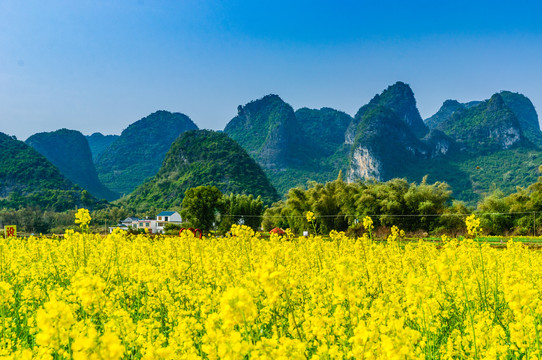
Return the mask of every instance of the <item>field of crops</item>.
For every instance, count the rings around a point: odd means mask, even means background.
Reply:
[[[68,231],[62,239],[41,237],[0,239],[0,359],[243,359],[405,359],[538,358],[542,353],[539,333],[542,328],[542,254],[510,240],[502,250],[470,240],[444,239],[438,246],[430,242],[403,242],[400,231],[395,228],[386,242],[374,242],[369,235],[354,240],[334,231],[329,237],[287,238],[274,235],[264,240],[247,227],[235,226],[230,237],[200,239],[185,231],[180,237],[156,237],[128,235],[118,231],[106,237],[85,233],[86,219],[79,219],[83,232]]]

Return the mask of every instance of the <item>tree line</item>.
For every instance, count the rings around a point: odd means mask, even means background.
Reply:
[[[371,216],[376,227],[390,227],[394,225],[407,231],[442,232],[463,232],[465,216],[476,212],[479,216],[484,233],[496,235],[509,234],[539,234],[538,229],[542,229],[542,177],[526,188],[518,187],[514,193],[506,196],[498,188],[488,194],[473,208],[453,199],[450,187],[446,182],[428,183],[426,176],[419,184],[398,178],[383,182],[372,180],[344,182],[341,172],[336,180],[325,183],[309,182],[306,188],[291,188],[283,200],[267,205],[261,198],[243,194],[223,194],[215,186],[201,186],[189,189],[185,192],[181,207],[175,210],[182,214],[184,227],[200,228],[205,231],[215,230],[221,233],[227,233],[233,224],[245,224],[256,230],[261,229],[268,231],[276,227],[284,229],[289,228],[297,234],[310,230],[324,235],[333,230],[350,232],[353,236],[364,231],[360,221],[366,216]],[[37,207],[27,207],[16,210],[0,209],[0,222],[4,225],[17,225],[27,233],[60,233],[73,226],[73,210],[61,213],[41,210]],[[108,207],[92,211],[94,231],[106,231],[107,225],[114,225],[128,216],[153,217],[163,209],[150,208],[145,212],[135,213],[133,209],[111,203]],[[314,213],[315,220],[309,224],[306,217],[307,212]]]

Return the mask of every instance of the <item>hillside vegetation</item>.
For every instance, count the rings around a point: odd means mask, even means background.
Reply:
[[[3,133],[0,133],[0,207],[9,208],[17,208],[27,206],[39,206],[42,210],[64,211],[79,206],[93,207],[97,205],[96,199],[86,191],[76,186],[62,175],[55,166],[42,155],[25,143]]]
[[[88,191],[97,198],[104,199],[111,201],[117,199],[119,195],[108,189],[100,182],[93,162],[89,145],[86,139],[79,131],[65,129],[61,129],[53,132],[45,132],[34,134],[26,140],[26,143],[31,146],[50,161],[67,178],[84,189]]]
[[[234,193],[261,196],[262,200],[268,204],[279,199],[278,195],[260,167],[239,145],[225,134],[207,130],[187,131],[173,143],[164,160],[162,166],[156,175],[140,186],[128,196],[120,200],[121,204],[139,209],[156,207],[167,208],[180,208],[186,190],[200,186],[215,186],[224,194]]]
[[[439,111],[424,123],[417,109],[414,93],[407,83],[397,82],[373,97],[369,103],[361,107],[353,118],[334,109],[324,108],[319,110],[303,108],[292,113],[291,107],[276,95],[267,96],[238,108],[239,114],[225,127],[225,132],[242,146],[262,167],[273,184],[283,197],[292,187],[305,186],[311,181],[323,183],[334,180],[341,170],[349,181],[373,179],[383,181],[403,177],[410,181],[420,182],[427,174],[430,179],[449,182],[454,198],[473,206],[495,188],[502,188],[507,194],[518,186],[527,186],[538,177],[537,170],[542,152],[539,147],[542,137],[538,123],[538,117],[529,99],[520,94],[503,91],[486,100],[463,103],[447,99]],[[275,155],[273,162],[269,160],[269,155]]]
[[[116,135],[104,135],[98,132],[97,132],[90,135],[85,136],[89,145],[91,152],[93,161],[96,162],[100,155],[120,136]]]
[[[103,184],[110,189],[121,194],[129,194],[146,179],[155,175],[162,164],[165,155],[176,138],[185,131],[197,129],[196,125],[186,115],[179,113],[172,113],[165,111],[158,111],[132,124],[126,129],[121,134],[99,157],[96,163],[96,169]]]

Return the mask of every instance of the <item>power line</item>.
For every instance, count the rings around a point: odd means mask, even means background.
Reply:
[[[477,216],[502,215],[514,215],[529,214],[534,215],[539,212],[529,211],[531,212],[517,212],[499,213],[495,212],[487,213],[458,214],[453,213],[447,214],[376,214],[360,215],[348,214],[326,215],[318,215],[314,214],[315,218],[349,217],[359,218],[363,218],[367,216],[372,217],[433,217],[452,216],[465,217],[469,216],[473,214]],[[279,218],[306,218],[306,215],[240,215],[242,214],[236,215],[225,214],[219,216],[224,217],[256,217]]]

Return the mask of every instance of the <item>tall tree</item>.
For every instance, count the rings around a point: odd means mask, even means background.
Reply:
[[[243,224],[251,227],[252,229],[257,230],[260,226],[262,222],[262,216],[265,209],[263,202],[260,196],[254,199],[253,195],[238,194],[236,195],[232,194],[223,196],[223,207],[224,211],[221,215],[221,219],[220,226],[223,231],[228,231],[233,224]]]
[[[189,189],[185,192],[185,196],[182,203],[182,211],[180,215],[194,227],[199,228],[204,231],[212,229],[218,215],[221,211],[223,207],[222,199],[223,195],[217,187],[213,186],[197,186],[199,187]]]

